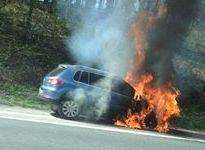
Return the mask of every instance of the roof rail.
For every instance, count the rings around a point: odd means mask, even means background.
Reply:
[[[69,66],[69,64],[59,64],[58,67],[63,68],[68,68]]]

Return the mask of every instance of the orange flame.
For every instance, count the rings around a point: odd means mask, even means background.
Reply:
[[[124,120],[118,120],[114,123],[119,126],[123,126],[132,128],[145,129],[149,129],[146,124],[146,117],[152,112],[154,112],[156,116],[157,122],[157,126],[153,129],[161,132],[165,132],[169,130],[169,122],[172,117],[177,116],[179,115],[180,111],[180,110],[177,103],[177,98],[180,94],[179,90],[173,87],[171,83],[167,83],[158,87],[156,87],[152,84],[154,80],[153,75],[149,74],[146,74],[141,76],[136,84],[132,85],[135,89],[136,90],[135,97],[135,101],[140,100],[140,98],[146,99],[148,103],[148,108],[139,113],[132,112],[131,109],[128,110],[127,115]],[[129,73],[126,77],[127,82],[131,84],[133,83],[132,77]]]
[[[166,15],[167,10],[165,5],[159,5],[158,12],[154,15],[150,15],[147,11],[140,14],[136,23],[132,26],[131,30],[131,34],[134,34],[135,46],[135,59],[134,64],[131,69],[126,75],[125,80],[134,87],[135,91],[135,101],[138,101],[142,99],[146,100],[148,104],[148,107],[139,113],[133,112],[130,107],[127,112],[126,116],[122,119],[116,121],[114,125],[132,128],[145,129],[150,129],[149,123],[149,119],[155,119],[155,125],[153,125],[153,129],[160,132],[165,132],[169,130],[169,122],[171,118],[180,115],[180,110],[177,103],[177,99],[180,94],[179,90],[175,88],[170,82],[164,83],[163,85],[157,86],[154,85],[155,79],[153,73],[147,73],[140,75],[140,71],[146,58],[145,49],[147,48],[147,44],[146,37],[150,29],[154,29],[156,25],[157,27],[158,20]],[[138,72],[138,74],[135,73]]]

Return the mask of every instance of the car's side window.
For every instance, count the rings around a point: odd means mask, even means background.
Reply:
[[[89,76],[88,72],[83,71],[80,78],[79,82],[80,82],[88,84],[89,82]]]
[[[90,74],[90,85],[93,85],[102,89],[109,90],[110,88],[110,83],[111,79],[108,77],[102,75],[91,73]]]
[[[75,81],[79,81],[79,79],[81,75],[81,71],[77,71],[74,76],[73,78]]]
[[[90,73],[90,84],[92,85],[97,84],[95,83],[102,79],[105,78],[104,76],[92,73]]]

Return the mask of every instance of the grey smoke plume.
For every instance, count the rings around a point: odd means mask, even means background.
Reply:
[[[129,27],[136,15],[136,12],[139,8],[139,1],[128,1],[120,0],[113,3],[114,7],[109,8],[109,1],[104,0],[101,4],[100,1],[96,0],[88,9],[86,9],[86,4],[89,1],[83,1],[83,5],[85,8],[80,8],[83,10],[83,14],[80,15],[80,19],[82,23],[81,28],[77,29],[72,35],[71,39],[67,40],[68,45],[71,50],[71,52],[79,64],[90,66],[96,66],[100,69],[102,69],[118,75],[123,77],[128,70],[132,59],[134,55],[133,44],[128,34],[129,30]],[[61,0],[61,7],[63,1],[65,4],[65,1]],[[64,12],[68,12],[65,9]]]

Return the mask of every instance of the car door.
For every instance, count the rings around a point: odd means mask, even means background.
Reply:
[[[91,93],[93,88],[89,85],[90,75],[88,71],[82,70],[81,71],[77,71],[74,76],[75,83],[76,87],[74,94],[75,99],[78,99],[82,105],[83,111],[88,111],[85,109],[89,109],[93,104],[92,105],[92,100]]]
[[[102,75],[95,73],[90,73],[90,79],[89,83],[92,90],[90,94],[90,96],[94,104],[94,108],[97,114],[97,116],[101,116],[106,113],[108,106],[110,98],[109,85],[107,78],[103,75]]]

